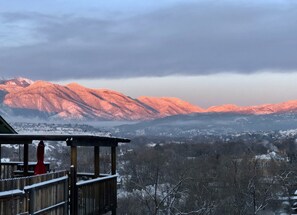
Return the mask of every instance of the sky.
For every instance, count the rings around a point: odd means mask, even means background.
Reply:
[[[35,80],[45,80],[62,84],[77,82],[88,87],[113,89],[135,98],[142,95],[164,97],[179,97],[199,106],[206,107],[223,104],[251,105],[282,102],[297,99],[297,25],[297,2],[293,0],[223,0],[219,1],[207,0],[83,0],[0,0],[0,78],[25,77]]]

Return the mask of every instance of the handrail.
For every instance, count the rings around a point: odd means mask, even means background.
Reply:
[[[23,191],[19,189],[15,189],[15,190],[4,191],[0,192],[0,199],[3,198],[14,196],[21,195],[25,194],[24,191]]]
[[[39,188],[43,187],[56,183],[63,181],[69,178],[67,177],[69,176],[65,176],[58,178],[49,180],[42,182],[37,183],[32,185],[25,186],[24,189],[25,191],[31,189]]]
[[[59,173],[67,172],[67,170],[58,170],[60,171],[51,172],[43,174],[28,176],[9,178],[0,179],[0,183],[2,181],[14,180],[18,180],[31,178],[36,177],[36,178],[44,175],[49,175]]]
[[[42,209],[38,211],[34,212],[34,215],[39,214],[44,214],[44,213],[52,210],[62,206],[68,203],[65,201],[63,201],[61,202],[46,208]]]
[[[1,165],[17,165],[23,163],[22,161],[11,161],[7,162],[1,162]]]
[[[116,175],[112,175],[98,178],[92,179],[85,181],[81,181],[76,183],[77,186],[82,186],[90,184],[97,182],[105,181],[105,180],[117,178],[118,176],[118,174],[114,174]]]

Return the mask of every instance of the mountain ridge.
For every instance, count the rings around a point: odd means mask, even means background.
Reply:
[[[19,114],[24,109],[24,116],[26,111],[33,111],[44,112],[55,118],[72,119],[95,119],[118,120],[149,120],[177,114],[188,114],[202,109],[177,98],[154,98],[154,104],[147,102],[146,99],[135,99],[113,90],[105,89],[99,89],[87,88],[76,83],[71,83],[64,86],[45,81],[30,81],[29,79],[17,78],[0,82],[0,92],[2,92],[2,105],[13,109],[17,109]]]
[[[18,115],[25,115],[28,111],[32,112],[36,111],[40,113],[54,118],[71,119],[92,119],[121,120],[150,120],[169,116],[196,113],[230,113],[253,114],[257,115],[264,114],[282,113],[289,112],[297,112],[297,99],[275,104],[268,104],[249,106],[239,106],[232,104],[226,104],[217,106],[213,106],[205,109],[175,97],[159,97],[141,96],[137,98],[132,98],[119,92],[113,90],[105,89],[88,88],[76,83],[70,83],[66,85],[61,85],[41,80],[37,81],[33,81],[26,78],[13,78],[15,79],[0,80],[0,104],[13,111],[17,110]]]

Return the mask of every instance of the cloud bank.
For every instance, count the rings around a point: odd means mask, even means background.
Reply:
[[[297,5],[292,1],[286,1],[266,3],[248,3],[244,1],[200,1],[196,3],[179,4],[127,18],[106,18],[90,17],[70,14],[60,15],[40,13],[18,12],[0,13],[0,22],[2,26],[0,32],[3,37],[0,47],[0,66],[1,76],[26,76],[33,79],[40,79],[55,80],[89,78],[158,77],[172,75],[203,75],[227,72],[246,74],[262,71],[271,71],[284,72],[297,71],[297,27]]]

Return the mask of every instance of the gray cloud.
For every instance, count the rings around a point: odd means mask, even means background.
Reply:
[[[73,15],[58,16],[35,13],[31,14],[13,13],[0,14],[3,23],[18,23],[24,20],[31,25],[32,33],[40,41],[35,44],[7,48],[0,48],[0,66],[1,76],[25,76],[35,79],[48,79],[53,80],[73,78],[99,78],[157,76],[163,76],[177,74],[191,75],[202,74],[209,74],[230,71],[241,73],[252,73],[262,70],[273,70],[286,71],[297,70],[297,21],[296,4],[290,3],[243,4],[226,2],[222,3],[207,2],[179,5],[158,10],[150,13],[123,19],[105,19],[81,17]]]

